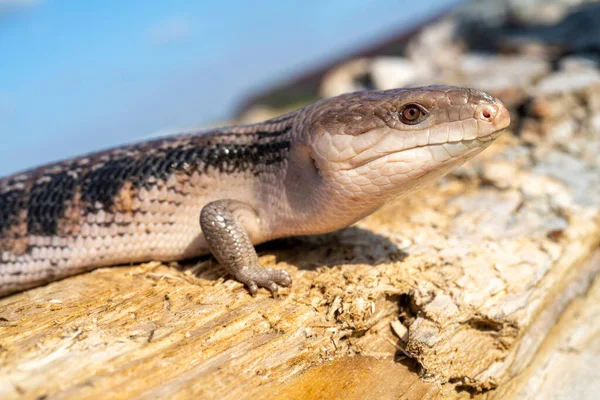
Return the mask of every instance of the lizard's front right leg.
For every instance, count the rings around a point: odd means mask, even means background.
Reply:
[[[245,284],[252,294],[256,293],[259,287],[264,287],[274,294],[278,291],[278,286],[288,287],[292,281],[287,271],[261,267],[255,250],[249,236],[258,236],[258,232],[253,232],[252,230],[260,229],[260,220],[256,211],[248,204],[235,200],[224,199],[211,202],[203,207],[200,216],[200,223],[204,236],[213,255],[235,279]]]

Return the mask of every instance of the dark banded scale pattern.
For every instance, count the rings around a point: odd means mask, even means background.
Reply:
[[[49,236],[69,234],[58,230],[69,206],[76,206],[82,210],[80,217],[102,210],[113,213],[118,194],[126,184],[134,191],[143,187],[149,189],[158,181],[167,181],[171,175],[189,176],[195,172],[207,174],[213,171],[229,174],[248,172],[256,176],[269,170],[273,165],[283,162],[290,147],[289,136],[293,114],[275,119],[271,124],[262,125],[263,129],[249,134],[245,133],[243,128],[225,128],[200,134],[182,135],[92,154],[63,163],[40,168],[29,175],[16,175],[0,180],[0,245],[31,235]],[[27,230],[19,229],[24,223]]]

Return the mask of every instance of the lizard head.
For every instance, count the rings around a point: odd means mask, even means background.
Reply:
[[[431,86],[418,88],[355,92],[320,101],[307,108],[301,122],[303,131],[302,140],[322,187],[327,187],[327,197],[333,202],[345,204],[344,208],[355,206],[365,210],[357,217],[362,217],[382,205],[388,199],[410,191],[448,172],[451,168],[464,162],[488,147],[510,123],[509,113],[502,102],[481,91],[465,88],[445,86]]]

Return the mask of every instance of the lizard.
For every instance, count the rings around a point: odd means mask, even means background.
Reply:
[[[260,266],[254,245],[282,237],[323,234],[344,228],[372,213],[393,199],[411,192],[443,175],[488,147],[510,123],[510,114],[501,101],[481,91],[469,88],[435,85],[426,87],[360,91],[320,100],[293,112],[259,123],[219,128],[203,132],[192,132],[123,146],[53,163],[0,179],[0,297],[100,267],[149,261],[178,261],[211,253],[232,277],[246,285],[253,295],[261,287],[276,295],[279,288],[289,286],[293,282],[288,271]]]

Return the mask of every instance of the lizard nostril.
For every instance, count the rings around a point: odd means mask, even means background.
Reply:
[[[498,114],[498,110],[494,105],[488,104],[484,104],[486,105],[481,105],[477,107],[475,114],[476,119],[477,119],[490,122],[491,121],[495,119],[497,112]]]

